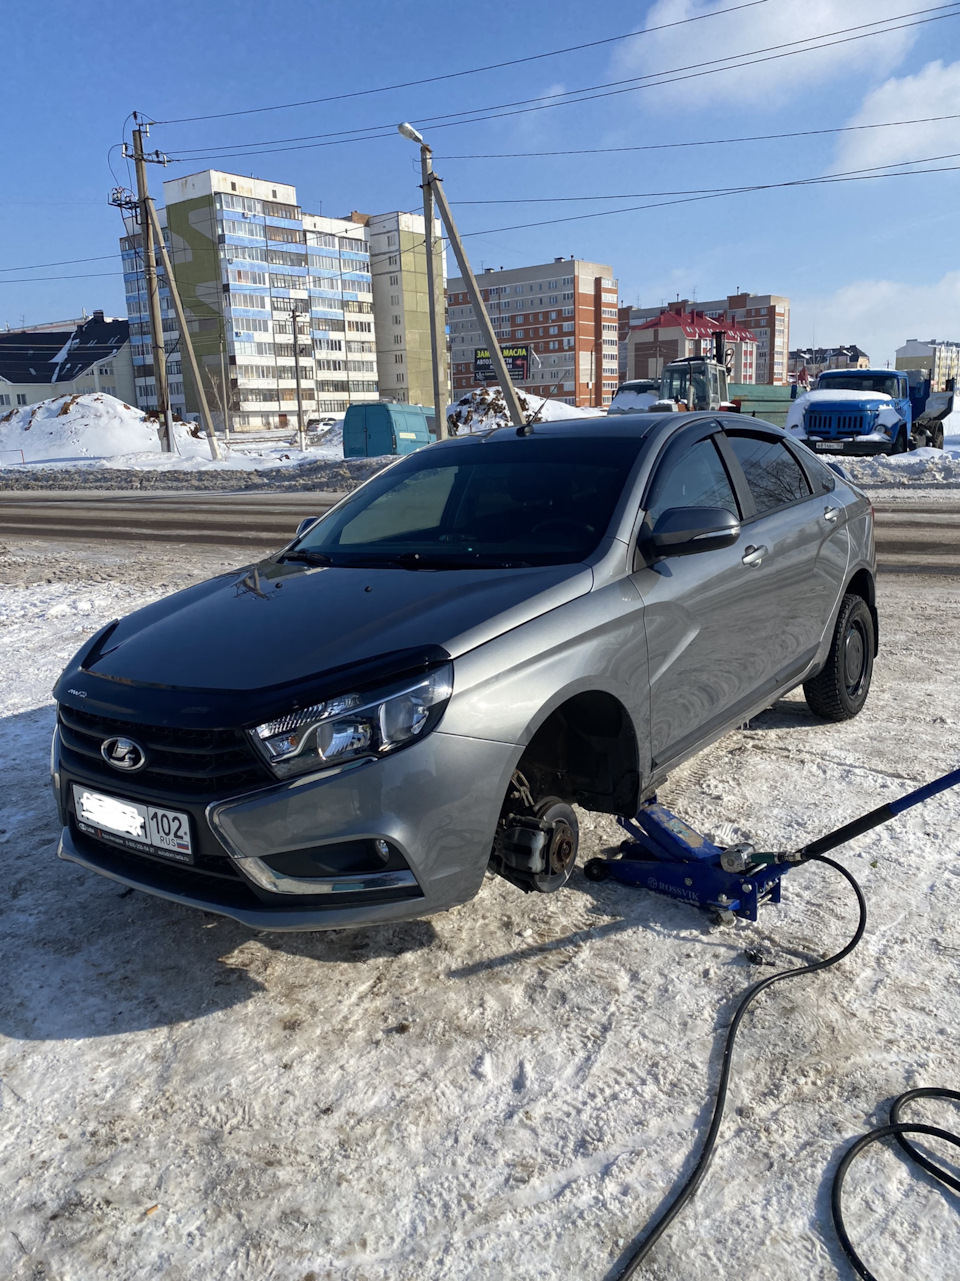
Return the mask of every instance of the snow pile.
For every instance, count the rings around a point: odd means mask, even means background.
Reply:
[[[0,418],[0,462],[5,463],[24,462],[56,460],[68,461],[161,451],[157,427],[140,411],[112,396],[100,392],[55,397],[30,406],[18,407]]]
[[[865,457],[831,456],[836,458],[856,483],[865,486],[960,484],[960,437],[946,440],[944,450],[921,448],[896,456],[884,455]]]
[[[452,434],[465,434],[481,432],[512,424],[500,386],[475,388],[447,407],[447,421]],[[580,418],[593,418],[605,415],[602,409],[581,409],[556,400],[542,398],[518,390],[517,395],[526,422],[530,422],[536,415],[537,421],[561,421]]]
[[[242,435],[234,435],[229,445],[219,440],[221,460],[212,461],[206,436],[197,424],[175,422],[175,452],[163,452],[157,423],[139,410],[107,394],[90,393],[61,396],[12,410],[0,419],[0,466],[20,468],[23,464],[98,466],[139,471],[254,471],[342,459],[343,420],[338,420],[313,447],[299,451],[285,439],[244,441]]]

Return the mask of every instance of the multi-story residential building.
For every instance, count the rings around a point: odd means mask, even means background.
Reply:
[[[757,339],[755,381],[759,384],[786,384],[789,380],[789,337],[790,299],[782,296],[738,292],[723,299],[692,303],[689,299],[679,299],[670,305],[670,309],[688,312],[694,309],[712,319],[751,330]],[[627,343],[623,331],[638,327],[657,317],[666,307],[662,305],[657,307],[635,307],[621,309],[622,360],[626,355]],[[621,362],[622,377],[647,377],[645,373],[628,375]],[[629,310],[625,320],[622,312]]]
[[[101,392],[135,404],[134,372],[127,320],[105,317],[103,310],[95,310],[91,317],[8,330],[0,332],[0,415],[17,406],[32,404],[55,396],[92,392]]]
[[[675,359],[699,356],[714,357],[716,352],[716,335],[723,334],[724,354],[731,382],[752,385],[756,380],[757,336],[749,329],[733,322],[713,319],[700,310],[684,311],[677,310],[680,304],[675,304],[654,317],[629,328],[626,341],[628,378],[659,378],[665,365]]]
[[[828,348],[802,348],[789,351],[789,373],[792,381],[803,383],[812,383],[821,372],[828,369],[869,368],[870,362],[868,355],[856,345]]]
[[[370,253],[377,346],[376,355],[380,397],[402,403],[432,405],[434,396],[424,215],[397,211],[374,215],[352,213],[352,220],[365,226]],[[446,277],[441,224],[437,219],[434,229],[434,278],[438,325],[444,326]],[[439,411],[444,413],[450,390],[445,339],[441,356],[440,384],[444,402]]]
[[[609,405],[618,384],[618,326],[617,285],[611,266],[577,259],[556,258],[550,263],[504,270],[485,269],[476,279],[500,344],[524,346],[528,349],[527,377],[517,380],[521,389],[583,407]],[[475,353],[487,347],[461,278],[450,278],[447,289],[453,391],[455,399],[476,384]]]
[[[955,390],[960,379],[960,342],[932,339],[927,342],[911,339],[896,350],[895,367],[899,369],[926,369],[931,379],[931,391]]]
[[[343,415],[348,404],[378,399],[372,282],[365,228],[347,219],[331,219],[301,211],[294,186],[209,170],[164,183],[165,208],[160,218],[211,411],[222,424],[226,406],[231,427],[240,430],[292,426],[326,414]],[[128,219],[128,234],[121,243],[140,405],[157,406],[139,233]],[[181,359],[179,336],[161,272],[160,291],[172,408],[196,413],[199,404],[186,361]]]

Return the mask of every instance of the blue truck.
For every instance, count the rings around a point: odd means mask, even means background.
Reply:
[[[786,428],[815,451],[848,455],[900,454],[923,445],[943,449],[945,420],[954,399],[950,394],[931,395],[929,380],[924,370],[856,369],[838,370],[821,372],[815,389],[798,397],[788,413]]]

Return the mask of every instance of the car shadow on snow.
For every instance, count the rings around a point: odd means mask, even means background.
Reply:
[[[765,731],[784,729],[790,730],[823,728],[826,722],[812,713],[804,700],[786,697],[782,698],[747,722],[744,728],[751,730]]]
[[[0,1034],[19,1040],[81,1039],[173,1025],[235,1007],[264,991],[264,985],[230,954],[253,940],[273,951],[330,963],[361,962],[431,946],[437,935],[428,921],[318,934],[258,934],[233,921],[133,890],[55,857],[60,828],[49,783],[49,746],[54,724],[54,709],[49,706],[0,718],[0,759],[3,763],[4,785],[0,807],[0,878],[5,889],[0,904]]]

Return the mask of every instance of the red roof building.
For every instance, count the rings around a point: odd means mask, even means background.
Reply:
[[[714,357],[716,350],[716,334],[724,334],[725,361],[732,382],[753,384],[756,380],[758,338],[752,331],[733,322],[715,319],[696,309],[688,311],[667,308],[655,317],[639,323],[631,322],[626,337],[626,379],[658,378],[666,364],[677,359],[695,356]]]

